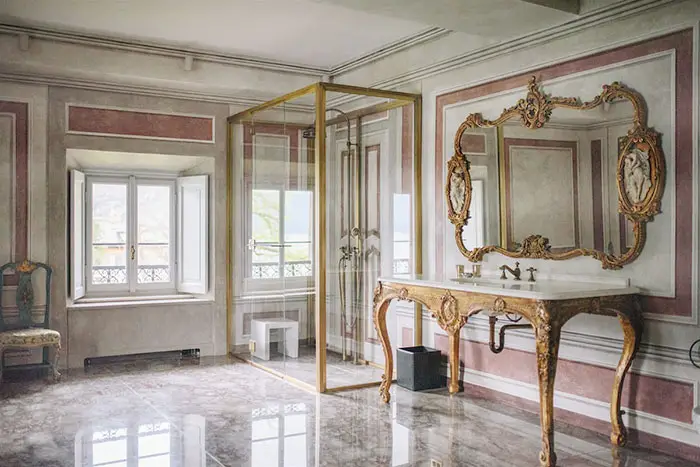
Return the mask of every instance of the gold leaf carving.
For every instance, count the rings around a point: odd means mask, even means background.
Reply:
[[[647,112],[645,102],[640,94],[618,82],[603,86],[603,92],[586,103],[575,97],[552,97],[543,92],[535,77],[529,79],[527,96],[505,110],[494,120],[485,119],[480,113],[469,114],[458,129],[454,141],[454,154],[448,162],[447,178],[445,189],[448,218],[454,226],[454,238],[461,253],[471,262],[481,261],[486,253],[496,252],[512,258],[535,258],[557,260],[564,260],[581,256],[588,256],[601,261],[603,269],[619,269],[638,257],[646,241],[646,223],[659,213],[665,184],[665,160],[661,146],[659,134],[646,126]],[[460,142],[465,131],[474,128],[494,128],[513,118],[518,118],[525,127],[535,129],[545,126],[554,108],[565,108],[579,110],[590,110],[600,105],[623,99],[630,101],[635,109],[632,127],[620,145],[617,173],[619,211],[631,221],[635,240],[633,246],[620,255],[616,255],[597,250],[581,248],[555,253],[551,251],[548,239],[539,235],[530,235],[516,251],[496,245],[467,249],[462,236],[463,231],[468,222],[472,195],[472,187],[468,158],[462,151]],[[464,191],[464,203],[455,200],[455,196]],[[459,185],[458,189],[452,189],[452,184]]]
[[[433,314],[441,328],[449,333],[458,332],[466,323],[468,317],[460,315],[457,306],[457,301],[448,289],[440,298],[440,306]]]

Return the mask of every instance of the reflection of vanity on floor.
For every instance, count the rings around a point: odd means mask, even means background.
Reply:
[[[542,438],[541,464],[549,467],[557,465],[554,450],[553,405],[554,385],[561,329],[568,320],[579,313],[618,316],[624,332],[624,347],[615,376],[611,399],[612,442],[616,445],[624,445],[626,441],[626,430],[623,424],[620,408],[623,381],[638,348],[643,328],[642,316],[637,295],[639,290],[634,287],[596,283],[559,281],[519,282],[477,278],[446,281],[430,280],[430,278],[411,277],[407,278],[380,278],[374,295],[375,309],[375,323],[385,354],[385,370],[379,392],[384,402],[388,402],[393,368],[393,354],[386,324],[386,316],[391,300],[406,300],[419,303],[426,307],[449,337],[450,393],[456,393],[459,388],[459,354],[460,332],[470,316],[483,312],[493,315],[511,314],[521,316],[531,324],[535,332],[536,352],[540,397],[540,414]]]

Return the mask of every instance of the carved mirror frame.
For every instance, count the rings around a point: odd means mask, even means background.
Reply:
[[[601,261],[603,269],[618,269],[639,257],[646,240],[646,225],[659,211],[665,183],[665,161],[658,133],[647,126],[647,111],[645,102],[640,94],[618,82],[603,86],[603,92],[590,101],[584,102],[574,97],[553,97],[543,93],[534,76],[529,80],[527,96],[515,105],[506,109],[494,120],[484,119],[481,113],[470,114],[460,126],[454,140],[454,154],[448,162],[445,191],[449,221],[454,225],[455,239],[460,252],[471,262],[481,261],[486,253],[497,252],[512,258],[525,258],[563,260],[583,256],[589,256]],[[461,143],[462,136],[467,129],[496,127],[510,119],[519,117],[523,126],[532,129],[542,128],[549,120],[555,108],[590,110],[600,105],[623,99],[629,100],[634,106],[633,124],[619,148],[616,178],[620,211],[633,225],[634,245],[621,255],[615,255],[592,249],[579,248],[559,253],[552,252],[548,238],[536,234],[526,237],[516,251],[494,245],[467,249],[463,241],[462,232],[470,217],[469,212],[472,195],[472,185],[469,158],[462,152]],[[636,150],[648,153],[650,185],[643,199],[637,201],[630,198],[627,192],[625,176],[625,156]]]

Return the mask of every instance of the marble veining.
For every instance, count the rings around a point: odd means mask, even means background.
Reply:
[[[258,359],[247,352],[235,355],[246,361],[250,361],[308,384],[315,386],[316,382],[316,351],[315,346],[300,345],[298,358],[291,358],[279,353],[279,350],[272,352],[270,360]],[[380,383],[384,368],[361,364],[355,364],[350,360],[342,360],[341,354],[328,349],[326,359],[327,387],[332,388],[375,382]]]
[[[394,386],[391,405],[379,403],[375,387],[323,396],[307,392],[246,364],[224,358],[205,358],[188,360],[136,361],[69,371],[60,384],[48,385],[42,380],[0,384],[0,467],[129,465],[186,467],[261,466],[430,466],[435,459],[445,466],[504,467],[533,466],[533,455],[540,447],[539,421],[537,415],[463,394],[451,397],[443,390],[415,394]],[[558,422],[557,427],[557,448],[561,467],[690,467],[694,464],[649,451],[634,449],[611,450],[606,437]]]

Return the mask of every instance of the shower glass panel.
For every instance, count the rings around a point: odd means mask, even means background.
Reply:
[[[316,388],[316,355],[314,334],[313,221],[314,176],[313,172],[314,148],[303,135],[314,121],[313,94],[282,103],[240,119],[232,125],[234,203],[233,207],[233,325],[234,355],[281,377]]]
[[[384,354],[373,324],[373,292],[380,277],[421,273],[420,184],[420,137],[421,99],[416,95],[327,83],[317,83],[229,117],[229,183],[228,313],[229,349],[234,355],[293,383],[322,392],[380,384],[383,372]],[[393,305],[387,321],[394,353],[401,346],[421,344],[422,322],[420,308],[406,301]]]
[[[327,344],[326,363],[327,385],[330,389],[381,382],[384,360],[383,351],[373,324],[373,292],[379,277],[415,271],[412,202],[414,177],[413,166],[413,103],[384,98],[364,97],[342,105],[353,97],[345,93],[328,92],[327,101],[342,103],[327,107],[328,124],[326,153],[327,177],[328,193],[327,204],[333,208],[328,211],[327,252]],[[403,319],[408,330],[413,329],[414,305],[405,303],[396,306],[388,316],[388,327],[394,349],[402,345],[412,345],[412,334],[403,343],[397,325]]]

